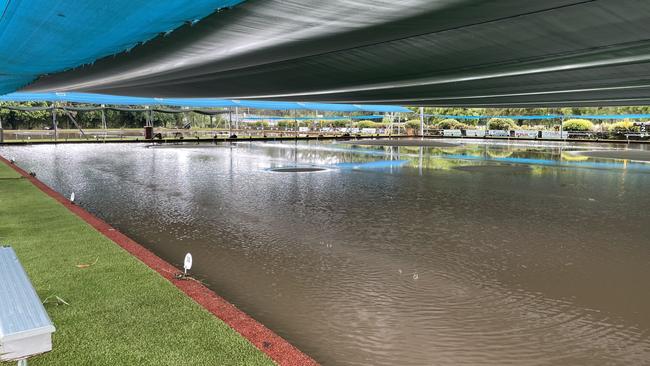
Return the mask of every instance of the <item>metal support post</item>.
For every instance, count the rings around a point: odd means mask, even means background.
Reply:
[[[107,130],[107,125],[105,113],[105,106],[103,103],[101,106],[101,116],[102,126],[104,130],[105,136],[106,138]]]
[[[424,107],[420,107],[420,135],[422,139],[424,136]]]
[[[55,142],[57,141],[58,137],[58,128],[56,118],[56,103],[53,103],[52,106],[52,119],[54,131],[54,138]]]
[[[229,137],[232,136],[232,112],[230,108],[229,109],[229,118],[228,123]]]
[[[70,111],[68,111],[64,106],[63,110],[64,112],[73,123],[79,130],[80,131],[82,136],[85,137],[86,137],[85,133],[75,119]]]
[[[295,129],[295,133],[296,143],[299,136],[298,127],[298,121],[296,115],[296,111],[294,110],[291,112],[293,113]]]
[[[235,130],[238,131],[240,127],[239,124],[239,116],[238,107],[235,107]]]

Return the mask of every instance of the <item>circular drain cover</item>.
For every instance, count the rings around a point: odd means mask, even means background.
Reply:
[[[274,168],[270,169],[271,171],[276,172],[316,172],[323,171],[327,170],[323,168],[309,167],[283,167],[279,168]]]

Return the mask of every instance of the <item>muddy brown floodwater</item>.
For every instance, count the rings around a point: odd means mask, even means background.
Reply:
[[[39,178],[66,196],[75,191],[77,202],[169,261],[180,265],[186,251],[195,257],[193,272],[214,290],[325,365],[650,365],[650,163],[597,158],[571,153],[577,146],[547,143],[472,143],[452,140],[459,146],[356,146],[351,143],[271,143],[253,142],[219,145],[184,145],[164,148],[115,144],[0,147],[0,154],[37,173]],[[580,145],[586,150],[602,149],[604,145]]]

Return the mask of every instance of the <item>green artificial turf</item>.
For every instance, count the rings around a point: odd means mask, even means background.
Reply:
[[[30,365],[272,365],[273,361],[221,321],[198,305],[165,279],[88,225],[54,200],[40,191],[24,178],[14,179],[18,175],[0,162],[0,245],[11,245],[18,255],[41,299],[47,299],[45,306],[57,330],[53,337],[53,351],[30,359]],[[77,265],[92,264],[84,269]],[[70,305],[59,302],[57,296]]]
[[[8,168],[4,163],[0,163],[0,179],[18,179],[22,176],[12,169]],[[4,201],[0,201],[0,205],[4,203]]]

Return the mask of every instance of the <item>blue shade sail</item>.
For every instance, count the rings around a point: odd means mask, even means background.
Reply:
[[[528,106],[650,105],[650,0],[553,0],[537,1],[507,0],[248,0],[166,0],[155,2],[148,0],[0,0],[0,94],[14,91],[43,92],[57,91],[173,98],[206,98],[345,103],[483,107]],[[214,11],[223,7],[233,7],[226,11]]]
[[[304,110],[350,112],[394,112],[411,113],[410,109],[400,106],[378,105],[365,105],[318,103],[285,102],[273,101],[233,100],[202,98],[152,98],[108,95],[70,92],[50,93],[27,93],[17,92],[0,96],[0,102],[25,102],[29,101],[44,102],[64,102],[113,105],[154,105],[203,108],[246,108],[276,110]]]
[[[243,0],[166,0],[162,1],[144,0],[86,0],[82,1],[66,0],[0,0],[0,94],[10,92],[25,85],[41,75],[58,72],[91,63],[100,58],[126,51],[163,33],[171,32],[186,23],[193,23],[218,10],[239,4]]]
[[[228,11],[209,15],[193,26],[181,28],[164,37],[158,37],[131,50],[69,71],[46,75],[21,90],[34,92],[67,91],[120,95],[238,99],[447,106],[457,105],[478,107],[531,106],[639,105],[650,104],[650,1],[634,0],[494,0],[259,0],[243,2]],[[100,19],[100,24],[107,25],[106,36],[123,31]],[[56,15],[38,9],[39,17],[45,19]],[[200,7],[202,2],[184,1],[186,7]],[[154,14],[166,5],[164,1],[151,7]],[[84,0],[66,0],[76,6],[84,7]],[[31,7],[32,1],[24,0],[20,3]],[[72,43],[82,48],[89,43]],[[41,45],[38,36],[31,39]]]

